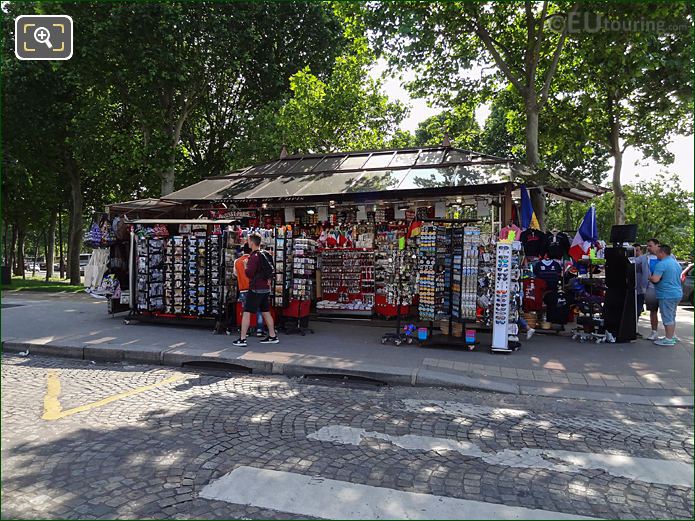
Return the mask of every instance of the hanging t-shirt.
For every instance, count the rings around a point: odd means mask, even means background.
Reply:
[[[569,236],[562,232],[558,232],[557,234],[549,233],[547,235],[545,244],[548,255],[551,259],[560,259],[568,255],[570,244]]]
[[[535,264],[533,270],[535,276],[545,281],[549,289],[553,290],[557,287],[562,275],[563,270],[561,263],[555,260],[547,260],[543,259]]]
[[[512,224],[505,227],[500,230],[499,239],[502,240],[507,240],[510,231],[514,231],[515,235],[514,240],[519,241],[522,231],[518,226]]]
[[[521,233],[520,239],[524,247],[524,252],[526,256],[539,257],[544,255],[546,251],[545,243],[546,241],[546,236],[542,231],[530,228]]]
[[[554,324],[559,324],[563,325],[567,323],[570,309],[570,303],[565,292],[560,291],[547,292],[544,298],[544,302],[546,306],[546,320]]]
[[[656,266],[659,261],[660,260],[656,257],[657,256],[652,254],[648,254],[647,259],[648,257],[649,266],[649,270],[650,274],[653,274]]]
[[[543,297],[546,290],[546,284],[544,280],[536,278],[523,279],[523,307],[524,311],[539,311],[543,309]]]

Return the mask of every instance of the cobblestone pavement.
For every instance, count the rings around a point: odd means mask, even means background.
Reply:
[[[661,460],[667,465],[693,465],[693,415],[690,409],[663,408],[425,388],[318,385],[283,377],[213,375],[179,371],[162,367],[102,364],[34,356],[4,356],[2,360],[2,518],[174,518],[178,519],[223,518],[299,519],[309,517],[298,506],[294,513],[200,497],[202,488],[241,466],[303,475],[387,489],[600,518],[623,519],[643,518],[693,519],[693,486],[650,474],[635,477],[627,471],[556,461],[557,454],[588,453],[609,461]],[[351,440],[321,437],[323,432],[360,433]],[[54,413],[58,419],[41,419]]]

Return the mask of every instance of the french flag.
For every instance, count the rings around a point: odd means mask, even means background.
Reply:
[[[569,254],[575,261],[581,259],[583,255],[587,255],[591,247],[598,239],[598,233],[596,223],[596,216],[595,207],[591,206],[587,211],[569,249]]]

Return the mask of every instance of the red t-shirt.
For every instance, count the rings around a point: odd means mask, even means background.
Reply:
[[[537,278],[531,278],[523,280],[523,307],[524,311],[539,311],[543,309],[543,300],[544,294],[547,288],[546,282],[544,280]]]

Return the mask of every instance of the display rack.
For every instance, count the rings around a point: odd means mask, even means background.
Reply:
[[[312,329],[308,327],[308,317],[311,305],[311,300],[314,294],[314,282],[316,266],[316,241],[305,238],[295,238],[292,242],[292,273],[289,305],[284,316],[292,322],[285,321],[285,333],[290,334],[297,333],[303,335],[307,332],[313,333]],[[307,324],[302,325],[306,318]]]
[[[292,260],[291,256],[292,240],[292,229],[281,226],[275,229],[272,255],[275,262],[275,277],[273,283],[273,288],[274,306],[284,308],[289,304],[290,295],[289,294],[292,278]]]
[[[516,241],[512,242],[501,242],[497,244],[496,250],[495,273],[495,294],[493,306],[493,327],[491,351],[508,353],[517,350],[519,346],[518,339],[510,343],[509,336],[518,336],[518,321],[521,310],[521,286],[520,282],[521,272],[521,242]]]
[[[420,268],[420,319],[430,322],[428,338],[420,345],[445,345],[466,346],[470,351],[479,343],[475,340],[470,340],[466,334],[466,325],[475,323],[476,317],[477,281],[477,261],[480,232],[478,228],[465,226],[468,221],[437,219],[430,224],[423,226],[420,238],[419,262]],[[434,323],[438,323],[443,334],[434,334]],[[423,295],[425,300],[423,309]]]
[[[317,313],[322,314],[359,316],[372,316],[374,304],[374,249],[359,248],[320,249],[320,263],[323,300],[317,303]]]

